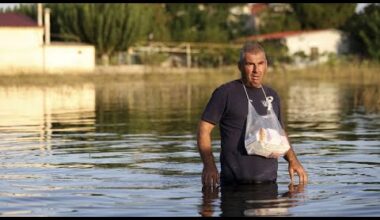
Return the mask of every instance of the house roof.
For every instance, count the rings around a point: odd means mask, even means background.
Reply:
[[[269,40],[280,39],[285,38],[290,36],[299,35],[307,33],[311,33],[316,32],[325,31],[327,30],[299,30],[295,31],[292,31],[278,32],[266,34],[258,35],[254,35],[243,38],[241,38],[237,40],[238,42],[245,41],[254,41]]]
[[[254,15],[255,15],[263,11],[268,8],[268,3],[256,3],[252,5],[251,8],[251,14]]]
[[[25,15],[18,13],[8,12],[6,13],[0,13],[0,28],[1,26],[14,27],[26,27],[24,26],[31,27],[37,27],[38,25],[36,21],[35,21],[31,18]]]

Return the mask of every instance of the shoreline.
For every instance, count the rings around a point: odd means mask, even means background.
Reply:
[[[237,69],[235,66],[231,66],[203,68],[199,68],[195,67],[191,68],[183,67],[162,67],[158,66],[136,65],[118,65],[116,66],[97,66],[93,72],[93,73],[98,74],[134,74],[132,75],[139,74],[171,74],[194,73],[205,73],[221,71],[226,71],[230,70]]]
[[[158,66],[138,65],[112,65],[106,66],[98,65],[91,71],[80,71],[75,69],[50,72],[37,72],[34,70],[17,70],[11,69],[7,70],[3,69],[0,72],[0,76],[17,76],[24,75],[22,76],[35,75],[44,75],[48,76],[55,75],[98,75],[102,74],[109,75],[117,74],[128,75],[140,75],[163,74],[171,74],[194,73],[208,73],[220,71],[237,71],[237,67],[234,65],[230,66],[214,67],[201,68],[195,67],[190,68],[184,67],[162,67]]]
[[[210,80],[223,80],[241,76],[236,65],[210,68],[162,67],[134,65],[117,66],[96,66],[96,70],[89,72],[78,72],[72,71],[64,73],[22,73],[0,72],[0,86],[29,85],[45,85],[52,86],[60,84],[67,84],[76,85],[84,83],[94,83],[115,82],[132,83],[137,80],[151,80],[159,82],[164,81],[168,82],[195,81],[205,83]],[[337,80],[346,82],[358,80],[368,82],[380,82],[380,76],[378,72],[380,65],[376,63],[350,63],[342,62],[335,65],[322,65],[312,66],[300,69],[286,68],[276,68],[268,67],[267,78],[267,82],[272,81],[276,81],[280,78],[283,84],[290,80],[322,80],[333,81]]]

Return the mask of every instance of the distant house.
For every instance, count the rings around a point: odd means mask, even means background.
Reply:
[[[29,17],[22,14],[14,13],[0,13],[0,73],[4,74],[21,73],[52,73],[75,72],[90,72],[94,70],[95,66],[95,49],[93,45],[61,42],[50,42],[50,32],[49,11],[45,9],[45,25],[39,24]]]
[[[260,35],[254,35],[244,38],[238,40],[238,42],[249,41],[256,41],[279,40],[284,45],[288,48],[288,55],[293,56],[299,54],[303,54],[308,57],[322,62],[327,60],[329,54],[333,54],[338,55],[348,52],[348,42],[346,37],[344,33],[338,30],[334,29],[328,29],[324,30],[295,31],[280,32]]]
[[[239,19],[244,19],[246,20],[243,27],[242,28],[245,32],[250,33],[254,33],[258,31],[261,20],[261,16],[260,16],[262,12],[269,8],[269,3],[246,3],[248,4],[244,4],[232,7],[230,10],[230,14],[228,18],[229,21],[233,21],[235,22]]]
[[[253,30],[258,31],[261,23],[261,18],[260,14],[265,11],[269,8],[269,3],[257,3],[252,5],[251,5],[250,9],[251,15],[251,19],[249,22],[250,25]]]
[[[249,3],[250,19],[247,20],[246,28],[249,28],[258,33],[260,32],[260,28],[263,24],[263,18],[269,15],[268,14],[268,13],[273,14],[281,14],[285,12],[290,12],[293,10],[289,3]]]

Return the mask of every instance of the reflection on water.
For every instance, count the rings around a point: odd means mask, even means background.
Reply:
[[[342,96],[341,91],[337,86],[331,83],[324,82],[320,83],[304,83],[295,84],[289,87],[289,89],[286,100],[287,102],[287,107],[286,111],[288,120],[297,125],[297,128],[303,128],[303,129],[312,127],[313,129],[328,130],[337,129],[339,126],[340,117],[341,117],[340,113],[343,107],[340,101],[340,97]],[[331,133],[325,132],[318,135],[319,136],[323,136],[327,138],[326,135],[331,137]]]
[[[294,207],[302,200],[302,195],[304,192],[304,185],[297,185],[289,184],[289,189],[286,193],[279,194],[278,189],[278,183],[272,184],[245,185],[233,186],[224,186],[220,188],[218,187],[213,188],[207,187],[202,187],[203,197],[203,202],[200,208],[200,213],[202,217],[212,217],[214,212],[212,204],[220,200],[221,217],[239,217],[262,216],[290,216],[289,208]],[[221,195],[219,199],[219,194]]]
[[[364,87],[360,85],[355,85],[353,93],[354,93],[353,106],[355,108],[359,108],[366,112],[371,113],[376,113],[380,112],[380,88],[379,86],[375,84],[375,85],[366,86]]]
[[[159,84],[153,84],[144,81],[126,85],[124,84],[113,84],[103,85],[96,88],[96,116],[97,124],[102,125],[96,128],[98,132],[142,133],[155,131],[168,134],[173,133],[178,134],[178,132],[193,134],[194,127],[192,121],[200,112],[201,108],[200,104],[208,100],[207,93],[199,86],[188,84],[171,84],[170,82]],[[122,128],[119,126],[128,126]]]
[[[140,79],[122,83],[106,82],[100,85],[88,84],[81,86],[69,86],[63,85],[55,87],[7,86],[0,88],[0,170],[0,215],[5,216],[378,216],[380,208],[379,154],[380,138],[379,83],[349,85],[332,82],[314,82],[294,81],[285,87],[273,86],[282,98],[283,110],[287,129],[296,152],[309,174],[310,183],[306,186],[290,185],[286,161],[280,158],[278,184],[255,187],[251,186],[202,190],[200,178],[202,166],[196,146],[195,130],[201,113],[211,93],[216,86],[235,77],[218,75],[217,79],[207,77],[202,80],[158,80]],[[213,134],[214,151],[217,162],[220,142],[217,129]]]
[[[66,123],[70,123],[70,120],[75,123],[82,118],[80,112],[94,112],[95,108],[94,85],[83,85],[82,87],[74,89],[66,86],[62,86],[54,88],[45,87],[41,88],[31,87],[6,87],[0,89],[0,125],[21,128],[25,127],[26,131],[28,126],[33,126],[37,125],[44,126],[50,126],[52,121]],[[65,119],[65,115],[68,115],[67,119]]]
[[[341,91],[338,86],[328,82],[303,82],[289,86],[289,90],[286,98],[288,107],[287,110],[287,114],[288,120],[293,121],[310,122],[314,122],[318,121],[322,118],[327,121],[331,121],[332,123],[336,123],[339,119],[340,114],[342,107],[340,101],[340,97],[342,97]]]
[[[12,149],[20,147],[25,150],[25,145],[35,145],[29,147],[35,148],[37,144],[43,154],[50,150],[53,130],[59,133],[60,125],[64,125],[73,131],[82,131],[93,130],[94,121],[93,116],[95,108],[94,89],[93,85],[86,84],[75,89],[64,85],[56,88],[46,87],[39,88],[33,87],[7,87],[0,89],[0,130],[3,137],[1,146],[3,150],[7,150],[8,144],[13,143],[17,143]],[[87,129],[83,126],[77,130],[74,125],[87,124]],[[37,137],[40,143],[32,143]]]

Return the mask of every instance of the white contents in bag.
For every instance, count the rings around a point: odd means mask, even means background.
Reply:
[[[256,140],[253,140],[246,146],[247,152],[249,155],[255,154],[267,157],[271,154],[274,153],[281,155],[285,154],[289,149],[289,147],[286,143],[288,141],[275,130],[273,129],[267,129],[261,128],[256,134]]]
[[[248,101],[248,111],[246,126],[245,143],[246,150],[249,155],[260,155],[265,157],[269,157],[272,153],[280,155],[284,155],[290,148],[290,146],[284,131],[281,126],[276,115],[273,110],[271,102],[273,99],[272,97],[268,98],[266,96],[264,90],[263,91],[266,98],[268,110],[268,114],[263,116],[259,115],[254,108],[252,104]],[[243,86],[248,100],[249,98],[244,85]]]

